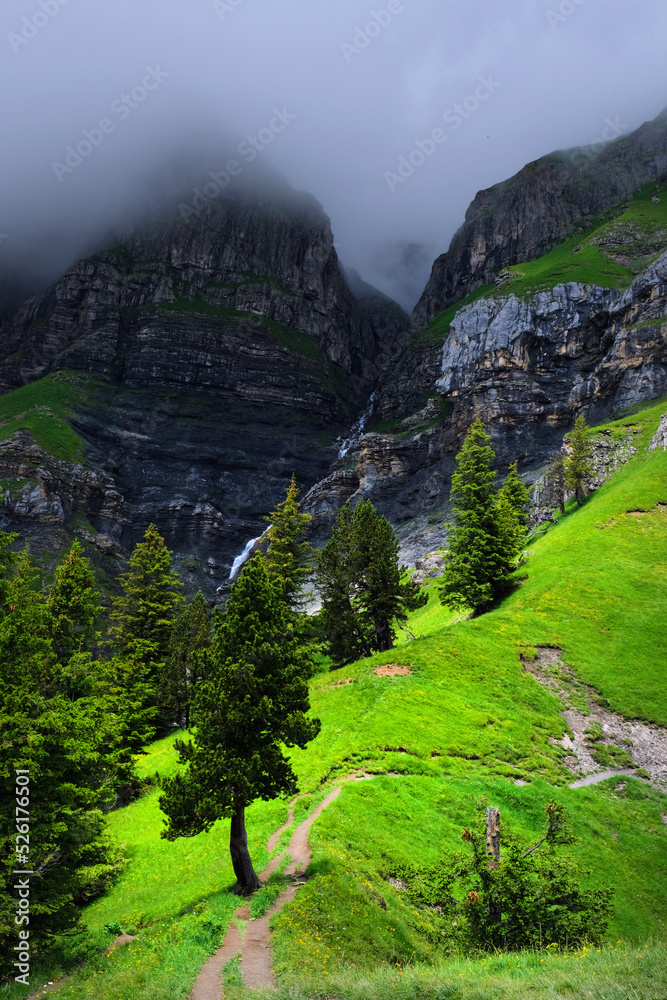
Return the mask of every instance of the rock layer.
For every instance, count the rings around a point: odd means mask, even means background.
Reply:
[[[334,439],[348,429],[369,397],[380,361],[391,355],[408,318],[381,293],[360,303],[353,295],[338,264],[328,219],[313,198],[286,190],[269,200],[243,193],[209,206],[200,216],[173,223],[155,224],[120,246],[75,264],[51,289],[26,301],[0,329],[1,385],[4,392],[62,370],[86,372],[95,377],[94,390],[78,401],[71,422],[85,443],[86,468],[63,475],[59,463],[44,452],[30,473],[27,500],[8,492],[1,527],[22,529],[38,523],[56,547],[53,525],[70,526],[76,510],[121,552],[128,553],[150,521],[163,533],[190,585],[202,585],[210,595],[226,581],[234,556],[263,529],[263,516],[283,498],[286,480],[294,472],[306,488],[323,476],[336,454]],[[122,498],[111,517],[101,503],[71,493],[77,476],[98,476],[101,491]],[[0,462],[5,480],[21,478],[27,455],[22,438],[3,444]]]

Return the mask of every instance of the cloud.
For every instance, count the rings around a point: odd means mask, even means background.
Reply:
[[[310,0],[141,0],[8,0],[0,12],[0,85],[4,96],[1,126],[3,155],[0,167],[0,232],[12,235],[0,241],[0,279],[18,289],[54,278],[72,259],[179,186],[225,168],[225,155],[269,125],[276,108],[288,108],[294,122],[260,153],[297,187],[311,191],[329,212],[342,260],[410,307],[428,273],[427,264],[406,263],[405,275],[394,266],[404,246],[428,247],[434,254],[445,249],[477,190],[501,180],[544,152],[595,141],[609,117],[636,127],[667,105],[663,74],[667,11],[659,0],[526,0],[400,0],[345,0],[315,4]],[[443,124],[443,113],[475,92],[479,78],[491,76],[503,85],[429,156],[411,181],[390,192],[384,175]],[[157,88],[141,94],[148,66],[165,74]],[[57,174],[52,163],[64,163],[69,149],[73,172]],[[95,146],[103,119],[114,125]],[[565,4],[570,12],[554,25],[552,16]]]

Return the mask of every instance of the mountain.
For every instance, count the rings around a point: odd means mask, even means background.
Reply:
[[[398,305],[339,264],[328,219],[315,199],[281,184],[235,191],[175,218],[144,224],[120,242],[75,264],[47,290],[28,299],[0,324],[0,478],[4,496],[0,527],[15,530],[52,561],[74,533],[83,540],[111,580],[150,521],[165,535],[189,592],[201,586],[210,598],[226,590],[234,561],[260,533],[294,472],[314,520],[312,538],[317,545],[326,537],[335,513],[346,499],[370,498],[400,532],[403,559],[410,564],[443,543],[454,457],[474,415],[487,422],[500,468],[517,459],[526,481],[535,482],[580,412],[596,422],[667,392],[667,113],[601,149],[553,153],[476,198],[448,253],[439,259],[411,321]]]
[[[493,281],[502,268],[538,258],[571,235],[589,228],[594,217],[618,205],[647,183],[663,178],[667,172],[667,112],[667,108],[656,119],[643,125],[634,132],[599,147],[588,147],[556,152],[530,163],[513,177],[477,194],[467,211],[464,223],[454,236],[448,251],[435,261],[430,279],[414,311],[412,319],[414,328],[422,327],[435,316],[483,285]]]
[[[591,221],[590,228],[562,243],[536,261],[504,268],[497,284],[486,285],[414,332],[398,357],[383,368],[364,430],[323,481],[306,497],[306,507],[320,522],[320,534],[325,535],[333,511],[349,497],[369,497],[400,531],[404,558],[409,564],[444,542],[450,484],[456,453],[470,423],[478,415],[486,422],[501,469],[516,459],[526,480],[534,483],[580,412],[594,422],[667,393],[667,189],[665,182],[650,183],[621,205]]]
[[[334,442],[354,422],[374,385],[380,360],[391,355],[408,319],[396,304],[365,289],[360,302],[350,290],[336,256],[329,221],[314,198],[285,188],[269,195],[239,191],[182,219],[150,224],[123,243],[75,264],[54,286],[24,302],[0,327],[2,408],[5,440],[0,457],[0,473],[5,485],[3,525],[56,553],[73,529],[103,555],[126,555],[150,521],[155,523],[174,550],[189,587],[202,586],[210,594],[226,582],[234,557],[283,495],[286,478],[294,472],[307,487],[320,478],[337,452]],[[71,428],[76,438],[68,454],[56,431]],[[56,434],[41,434],[47,423]]]

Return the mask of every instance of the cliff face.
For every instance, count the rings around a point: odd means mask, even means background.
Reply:
[[[27,300],[0,328],[0,530],[18,530],[35,550],[56,555],[76,534],[111,578],[151,521],[166,537],[189,593],[201,586],[210,597],[226,589],[233,561],[265,526],[264,516],[281,500],[292,472],[307,493],[303,507],[314,515],[313,541],[324,541],[336,511],[349,498],[369,497],[400,531],[404,559],[411,563],[443,542],[454,459],[471,421],[479,415],[488,425],[500,467],[517,459],[522,474],[535,481],[581,411],[593,422],[667,391],[667,187],[652,181],[667,169],[667,121],[663,118],[607,148],[581,168],[560,156],[538,161],[515,179],[479,196],[447,259],[438,262],[422,303],[425,318],[503,269],[493,287],[409,335],[407,318],[393,302],[339,267],[328,220],[314,199],[285,189],[269,198],[240,192],[183,221],[150,225],[121,244],[76,264],[52,288]],[[580,224],[582,233],[533,263],[524,262]],[[631,200],[587,228],[587,219],[620,195]],[[650,188],[630,193],[648,177]],[[446,285],[433,281],[440,266]]]
[[[500,468],[518,459],[520,471],[534,481],[580,413],[594,423],[626,408],[667,393],[667,253],[663,253],[625,292],[572,282],[525,297],[499,293],[459,309],[441,343],[421,346],[417,337],[396,364],[385,369],[383,383],[377,390],[369,430],[339,462],[339,468],[309,493],[306,506],[325,523],[335,508],[350,497],[369,497],[399,528],[408,562],[444,541],[443,526],[455,456],[470,423],[479,415],[488,427]]]
[[[227,579],[232,559],[263,526],[263,517],[283,496],[286,479],[294,472],[307,487],[324,475],[336,453],[333,441],[351,425],[370,393],[380,359],[390,355],[407,318],[387,299],[379,310],[354,298],[339,267],[328,220],[311,197],[284,191],[282,198],[266,200],[244,194],[210,206],[202,216],[173,224],[154,225],[118,247],[75,264],[52,288],[24,303],[0,330],[2,357],[0,381],[4,393],[41,378],[49,385],[57,372],[88,372],[87,392],[80,393],[68,420],[84,443],[85,461],[65,466],[42,448],[37,456],[22,430],[0,446],[0,476],[5,485],[2,527],[36,538],[55,551],[69,527],[106,555],[127,553],[152,520],[166,537],[190,586],[201,585],[211,594]],[[72,485],[94,477],[98,499],[85,496]]]
[[[613,208],[645,184],[658,180],[667,174],[667,109],[653,121],[645,124],[633,133],[615,140],[590,156],[581,150],[553,154],[531,163],[512,178],[478,193],[467,211],[464,223],[452,239],[449,250],[435,261],[430,279],[413,313],[412,322],[414,329],[423,326],[435,316],[476,289],[495,280],[502,268],[536,259],[573,233],[586,229],[592,218]]]

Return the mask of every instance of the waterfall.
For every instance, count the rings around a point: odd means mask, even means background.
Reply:
[[[366,408],[359,419],[353,427],[351,432],[352,436],[344,441],[339,451],[338,458],[344,458],[353,446],[358,443],[364,432],[367,423],[372,413],[373,409],[376,392],[374,391],[370,397],[369,402]]]
[[[271,524],[261,535],[248,541],[242,553],[235,558],[230,571],[229,580],[231,581],[237,574],[240,569],[248,559],[255,546],[261,541],[272,526]]]

